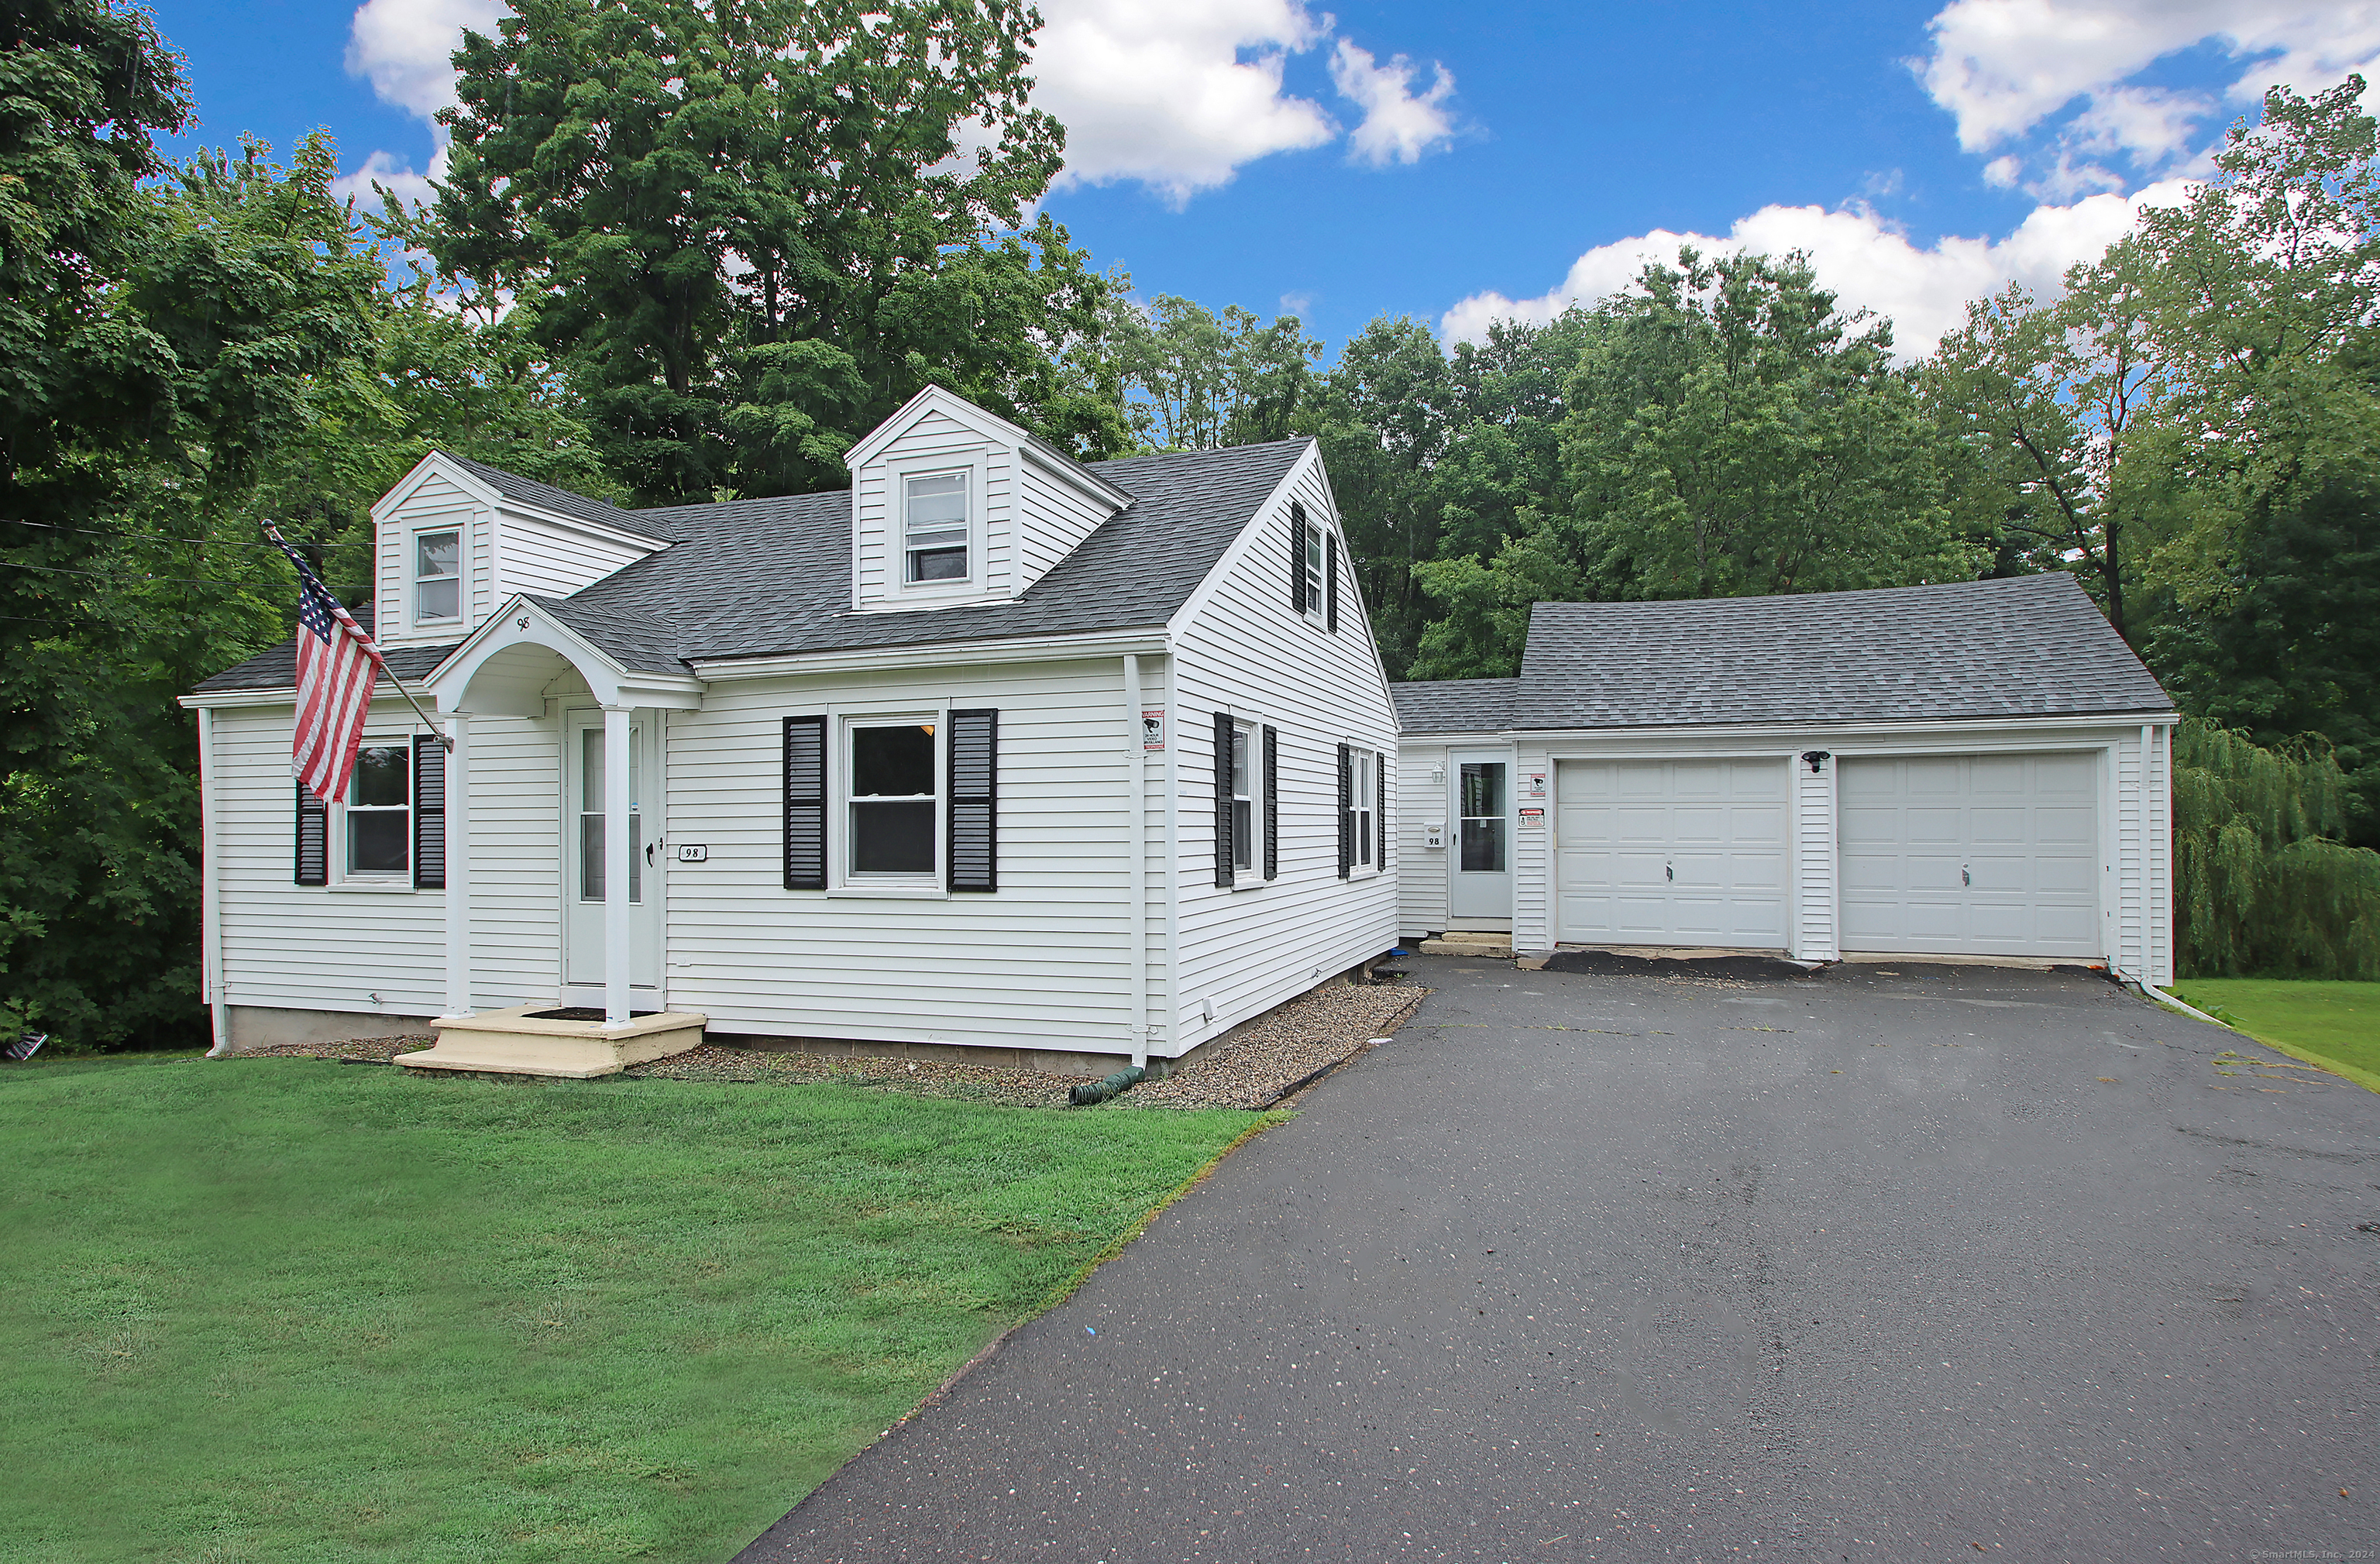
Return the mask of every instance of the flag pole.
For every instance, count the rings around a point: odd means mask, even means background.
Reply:
[[[407,701],[444,751],[452,752],[454,740],[419,704],[389,666],[375,640],[368,637],[364,638],[378,670]],[[299,570],[310,577],[312,574],[297,552],[282,537],[274,524],[268,521],[261,524],[266,536],[287,554]],[[328,595],[328,589],[315,577],[315,585]]]

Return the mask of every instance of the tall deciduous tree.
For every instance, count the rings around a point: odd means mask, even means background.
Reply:
[[[1061,167],[1062,130],[1026,103],[1028,51],[1038,14],[1008,0],[527,0],[491,36],[465,33],[447,179],[431,219],[409,233],[450,273],[510,298],[528,333],[568,370],[610,466],[627,487],[650,501],[796,491],[844,482],[842,451],[929,379],[1089,456],[1107,454],[1124,439],[1117,389],[1093,351],[1107,288],[1045,212],[1025,226],[1024,212]]]

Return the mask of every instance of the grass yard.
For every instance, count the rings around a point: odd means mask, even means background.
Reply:
[[[511,1083],[408,1079],[393,1068],[178,1056],[0,1068],[0,1560],[261,1564],[267,1560],[724,1560],[1005,1328],[1062,1294],[1083,1268],[1253,1125],[1255,1113],[1023,1109],[831,1085],[777,1087],[649,1081]]]
[[[2179,999],[2265,1040],[2319,1062],[2344,1065],[2360,1074],[2362,1084],[2380,1088],[2380,983],[2322,980],[2192,978],[2169,990]]]

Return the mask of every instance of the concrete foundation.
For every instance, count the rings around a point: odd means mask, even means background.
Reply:
[[[279,1046],[306,1046],[353,1039],[430,1035],[435,1027],[431,1017],[235,1005],[226,1006],[232,1052]]]

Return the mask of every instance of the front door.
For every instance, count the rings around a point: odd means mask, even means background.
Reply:
[[[1513,826],[1509,751],[1453,752],[1449,755],[1450,811],[1455,828],[1449,860],[1449,930],[1511,931],[1512,925],[1512,851]]]
[[[662,837],[655,712],[642,711],[632,717],[627,798],[616,802],[606,796],[602,711],[571,711],[565,732],[564,980],[572,989],[600,988],[606,983],[604,927],[607,837],[615,821],[629,833],[632,847],[627,893],[630,905],[632,988],[658,989],[661,966]]]

